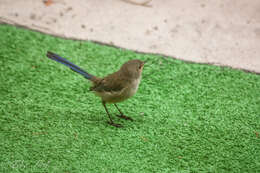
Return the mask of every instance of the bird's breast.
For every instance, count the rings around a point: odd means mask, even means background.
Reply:
[[[130,97],[134,95],[137,91],[140,83],[141,77],[137,79],[136,79],[131,82],[130,87],[125,91],[129,93],[126,94]]]

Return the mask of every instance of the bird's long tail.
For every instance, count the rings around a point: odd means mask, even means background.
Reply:
[[[80,74],[86,78],[87,79],[92,81],[92,79],[93,81],[95,77],[96,79],[96,77],[88,73],[79,67],[70,62],[64,58],[63,58],[56,54],[49,51],[48,51],[46,55],[49,58],[63,64],[67,66],[72,70]]]

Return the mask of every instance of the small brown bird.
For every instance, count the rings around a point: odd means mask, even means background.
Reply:
[[[82,75],[87,79],[91,81],[93,85],[90,89],[90,91],[93,91],[97,96],[101,97],[102,103],[110,120],[108,123],[113,126],[118,127],[122,127],[121,124],[114,123],[108,110],[105,103],[113,103],[119,112],[118,118],[119,117],[124,119],[133,121],[133,119],[123,114],[116,104],[116,103],[121,102],[133,96],[137,92],[139,84],[141,80],[141,76],[143,68],[145,62],[136,59],[134,60],[130,60],[123,64],[119,70],[102,78],[97,77],[88,73],[72,63],[56,54],[51,52],[47,52],[47,57],[51,59],[61,63],[69,67],[74,71]]]

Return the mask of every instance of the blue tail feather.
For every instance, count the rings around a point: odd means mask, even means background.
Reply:
[[[65,59],[66,58],[63,58],[58,55],[48,51],[46,56],[51,59],[63,64],[67,66],[72,70],[82,75],[87,79],[91,80],[94,76],[88,73],[79,67]]]

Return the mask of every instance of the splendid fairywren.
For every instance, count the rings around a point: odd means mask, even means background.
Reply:
[[[69,67],[74,71],[82,75],[87,79],[91,81],[93,85],[90,89],[90,91],[93,91],[97,96],[101,97],[102,103],[110,120],[108,123],[113,126],[118,127],[122,127],[122,125],[114,123],[108,110],[105,103],[113,103],[119,112],[121,114],[117,116],[127,120],[132,120],[132,118],[125,116],[115,103],[123,101],[133,96],[137,92],[140,81],[144,63],[143,61],[135,59],[136,60],[130,60],[123,64],[119,70],[102,78],[97,77],[88,73],[72,63],[56,54],[51,52],[47,52],[47,57],[51,59],[61,63]]]

